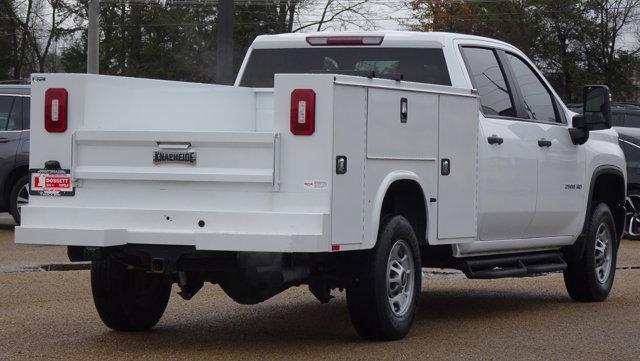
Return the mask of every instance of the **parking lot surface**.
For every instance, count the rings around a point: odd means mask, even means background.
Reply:
[[[14,360],[53,359],[75,360],[98,359],[154,360],[161,359],[272,360],[332,359],[341,360],[408,359],[455,360],[466,359],[511,360],[515,359],[610,360],[639,360],[640,353],[640,242],[622,242],[614,288],[607,302],[590,304],[572,302],[567,294],[560,274],[531,278],[476,281],[453,275],[428,274],[425,280],[416,323],[407,338],[396,342],[374,343],[359,339],[350,323],[343,294],[335,293],[337,297],[327,305],[320,305],[303,286],[291,289],[262,304],[251,306],[236,305],[216,286],[208,285],[190,301],[184,301],[174,292],[164,317],[152,331],[144,333],[120,333],[111,331],[102,324],[93,306],[88,271],[39,271],[39,265],[66,263],[66,248],[13,245],[13,229],[9,222],[3,222],[0,231],[0,359]]]

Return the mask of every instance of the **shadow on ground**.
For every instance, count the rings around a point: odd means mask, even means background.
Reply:
[[[326,306],[306,297],[300,302],[281,303],[252,306],[235,306],[225,314],[216,313],[213,304],[207,316],[199,319],[182,319],[174,317],[148,333],[121,333],[110,331],[86,339],[87,346],[96,343],[109,348],[126,343],[136,344],[141,348],[164,349],[169,352],[182,349],[215,348],[220,351],[229,352],[250,343],[253,347],[275,349],[284,352],[301,344],[307,345],[326,346],[363,343],[351,326],[344,297],[340,297]],[[553,312],[571,302],[567,296],[553,295],[542,295],[531,292],[500,291],[496,292],[467,289],[423,291],[419,306],[420,310],[411,335],[425,335],[442,332],[437,329],[454,321],[478,323],[489,322],[494,318],[541,312]]]

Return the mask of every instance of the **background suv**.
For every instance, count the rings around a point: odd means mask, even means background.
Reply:
[[[30,85],[0,84],[0,212],[10,212],[16,223],[20,225],[20,210],[22,205],[28,203],[29,193],[29,170],[28,166],[29,152],[30,99]]]
[[[624,103],[611,103],[612,124],[619,134],[619,143],[625,154],[627,165],[627,212],[628,210],[627,222],[625,231],[628,239],[636,240],[640,240],[640,104]],[[582,104],[571,104],[567,106],[573,111],[578,112],[582,112]]]

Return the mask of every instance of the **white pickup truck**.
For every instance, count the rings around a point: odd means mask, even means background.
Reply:
[[[234,86],[226,86],[81,74],[36,74],[32,75],[31,201],[22,211],[22,225],[16,228],[16,243],[67,245],[71,261],[92,260],[91,281],[96,308],[105,325],[116,330],[146,330],[156,325],[165,310],[173,283],[179,284],[181,297],[189,299],[207,282],[217,284],[239,303],[259,303],[292,286],[306,285],[321,302],[329,302],[332,291],[346,289],[347,304],[356,332],[366,339],[400,339],[410,330],[420,298],[423,266],[461,269],[469,278],[515,277],[562,271],[570,297],[580,302],[605,300],[613,284],[617,251],[625,214],[625,159],[610,124],[608,87],[586,86],[584,116],[572,114],[530,60],[514,46],[492,39],[445,33],[379,32],[260,35],[249,49]]]

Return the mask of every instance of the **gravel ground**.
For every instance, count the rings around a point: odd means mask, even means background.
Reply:
[[[342,293],[327,305],[320,305],[304,287],[291,289],[260,305],[246,306],[235,304],[216,286],[208,285],[190,301],[184,301],[174,293],[163,319],[152,331],[144,333],[119,333],[111,331],[102,324],[94,309],[87,271],[26,272],[44,264],[67,262],[65,248],[24,246],[12,244],[12,227],[8,224],[0,227],[0,359],[15,360],[52,359],[76,360],[97,359],[147,360],[166,359],[213,359],[220,360],[259,359],[330,359],[353,360],[394,359],[476,360],[549,359],[576,360],[640,360],[640,342],[638,338],[640,323],[640,242],[623,242],[620,251],[619,268],[612,294],[606,302],[594,304],[574,303],[567,297],[561,275],[519,279],[485,280],[481,281],[430,273],[424,281],[419,313],[413,329],[406,339],[397,342],[373,343],[360,340],[352,329]]]

